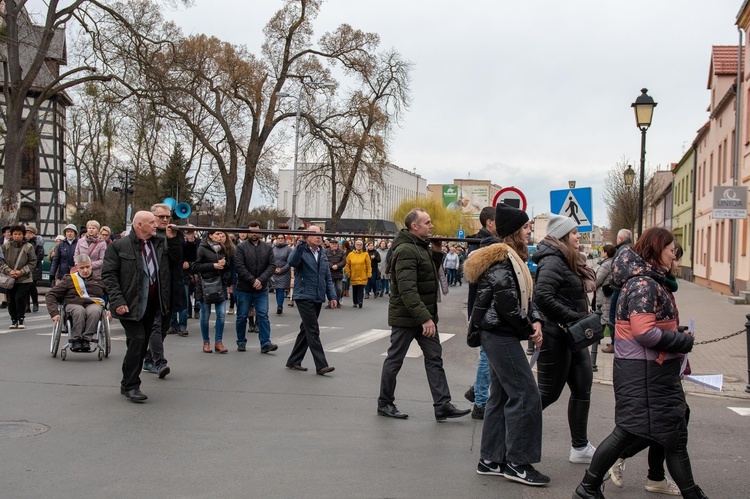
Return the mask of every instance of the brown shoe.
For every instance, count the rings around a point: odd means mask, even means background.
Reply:
[[[601,352],[603,353],[607,353],[611,354],[615,352],[615,349],[613,345],[606,345],[601,348]]]
[[[212,353],[212,348],[211,350],[210,342],[204,342],[203,345],[203,352],[206,353]]]
[[[215,351],[224,354],[228,352],[228,351],[229,350],[224,347],[222,342],[216,342],[215,345]]]

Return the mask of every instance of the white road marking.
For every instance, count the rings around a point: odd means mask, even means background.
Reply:
[[[380,329],[371,329],[353,336],[332,343],[324,350],[328,352],[345,353],[373,342],[384,338],[390,336],[391,332],[390,330]]]
[[[750,407],[729,407],[727,408],[735,412],[741,416],[750,416]]]

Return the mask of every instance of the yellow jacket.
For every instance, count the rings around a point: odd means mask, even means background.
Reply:
[[[364,250],[360,252],[354,250],[349,253],[346,260],[345,272],[350,281],[350,285],[365,285],[372,274],[371,259],[368,253]]]

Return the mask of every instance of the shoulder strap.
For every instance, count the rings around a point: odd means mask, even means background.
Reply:
[[[13,268],[13,270],[18,270],[17,268],[20,262],[21,257],[23,254],[23,250],[24,252],[25,245],[19,249],[19,253]]]

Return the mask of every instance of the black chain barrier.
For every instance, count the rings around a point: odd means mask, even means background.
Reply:
[[[694,342],[694,346],[697,345],[701,345],[713,343],[728,339],[737,336],[746,332],[746,331],[747,330],[743,329],[734,333],[718,338],[698,342]]]

